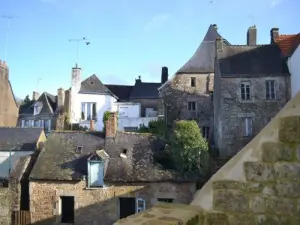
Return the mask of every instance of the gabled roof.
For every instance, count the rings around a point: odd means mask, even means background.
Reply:
[[[300,43],[300,33],[296,34],[288,35],[279,35],[279,37],[275,39],[275,43],[279,46],[284,57],[288,57],[291,56]]]
[[[101,153],[102,157],[108,160],[107,166],[104,178],[105,181],[117,182],[121,181],[125,182],[154,181],[167,181],[171,180],[178,181],[187,181],[187,177],[174,172],[163,169],[159,164],[155,164],[153,155],[154,151],[158,151],[164,149],[164,145],[160,142],[151,136],[146,134],[118,133],[115,138],[108,139],[104,140],[101,136],[92,133],[82,132],[53,132],[47,139],[44,150],[40,154],[30,175],[30,179],[55,180],[81,180],[83,176],[88,176],[87,163],[90,158]],[[126,148],[126,158],[119,156]],[[82,151],[77,151],[77,146],[83,146]]]
[[[36,146],[40,136],[42,134],[43,130],[42,128],[16,128],[0,127],[0,151],[18,150],[19,151],[32,151],[36,150]]]
[[[276,75],[285,73],[289,73],[286,64],[281,56],[281,52],[278,46],[274,44],[270,44],[268,45],[259,45],[253,46],[241,45],[237,45],[223,46],[222,51],[218,51],[217,55],[219,64],[220,71],[223,76],[230,75],[235,75],[239,76],[246,75],[257,76]]]
[[[106,87],[116,96],[117,96],[119,101],[129,101],[129,100],[133,87],[132,85],[119,85],[105,84]]]
[[[154,99],[159,98],[158,88],[161,86],[161,83],[150,83],[142,82],[141,80],[137,80],[134,87],[133,86],[132,92],[130,96],[130,99]]]
[[[44,148],[40,154],[36,162],[30,175],[31,179],[61,180],[81,180],[83,175],[87,175],[87,161],[90,155],[96,151],[104,149],[104,138],[96,133],[72,132],[52,132],[47,138]],[[77,151],[78,145],[83,147],[81,151]]]
[[[192,57],[188,60],[186,64],[177,71],[177,74],[184,73],[207,73],[214,72],[215,47],[215,41],[217,37],[218,37],[222,38],[220,34],[219,34],[214,26],[215,25],[210,25],[206,34],[203,40]],[[229,45],[229,42],[224,39],[224,41],[225,45]]]
[[[113,94],[98,78],[94,73],[93,75],[89,77],[83,81],[81,83],[81,87],[79,91],[79,93],[84,94],[102,94],[113,95]]]

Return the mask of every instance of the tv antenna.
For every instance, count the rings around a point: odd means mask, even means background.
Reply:
[[[38,92],[38,88],[39,84],[42,79],[43,78],[38,78],[37,80],[36,89],[37,93]]]
[[[254,26],[255,22],[255,18],[254,14],[250,14],[249,16],[248,14],[248,19],[250,19],[252,25],[253,24]]]
[[[1,17],[1,18],[7,20],[6,36],[5,42],[4,55],[4,59],[3,59],[5,62],[6,58],[7,50],[8,42],[10,27],[12,18],[13,19],[19,18],[16,16],[8,15],[4,15],[2,16]]]
[[[69,39],[69,42],[75,42],[76,44],[76,66],[78,62],[79,43],[84,42],[85,42],[86,45],[89,45],[90,43],[86,37],[82,37],[84,38],[73,39]]]

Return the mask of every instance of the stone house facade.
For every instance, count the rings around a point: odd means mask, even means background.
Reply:
[[[274,44],[262,45],[256,45],[256,27],[250,27],[248,31],[248,38],[247,45],[224,45],[221,39],[217,39],[216,44],[216,52],[217,58],[215,66],[214,119],[214,133],[215,145],[219,152],[220,156],[232,156],[256,136],[261,130],[279,111],[290,99],[290,76],[286,64],[282,59],[280,50],[278,46]]]
[[[0,61],[0,126],[11,127],[15,127],[17,126],[18,114],[18,105],[15,98],[11,84],[9,80],[9,69],[5,62]]]
[[[195,177],[179,174],[174,171],[163,169],[162,165],[154,161],[153,154],[164,149],[164,143],[150,135],[124,132],[117,132],[117,124],[116,113],[112,113],[106,125],[106,138],[104,139],[95,132],[54,132],[48,138],[44,149],[39,156],[30,175],[30,200],[31,222],[39,224],[56,224],[65,223],[88,224],[112,224],[117,220],[147,209],[160,201],[179,203],[189,203],[196,191],[196,181]]]
[[[217,30],[217,26],[211,24],[202,42],[194,54],[183,67],[176,72],[175,76],[159,88],[159,92],[164,100],[165,113],[165,117],[168,122],[168,128],[171,128],[174,120],[181,119],[188,120],[193,119],[198,121],[203,136],[211,141],[213,128],[213,106],[214,76],[215,45],[214,44],[217,37],[221,37]],[[229,43],[224,38],[224,43],[229,45]]]

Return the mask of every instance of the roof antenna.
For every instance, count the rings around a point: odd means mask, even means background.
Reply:
[[[249,14],[251,15],[248,15],[248,19],[250,19],[251,23],[251,24],[255,25],[255,16],[253,14]]]
[[[19,18],[18,17],[10,15],[4,15],[0,18],[8,20],[7,21],[6,37],[5,42],[4,55],[4,59],[2,60],[6,61],[7,48],[8,44],[9,33],[10,29],[11,21],[13,19]]]
[[[36,92],[38,92],[38,88],[39,84],[42,79],[43,78],[38,78],[37,81],[36,88]]]
[[[69,39],[69,42],[76,42],[76,61],[75,63],[77,69],[78,67],[78,63],[79,47],[79,43],[81,42],[85,42],[86,45],[90,45],[90,41],[85,37],[81,38],[75,39]]]

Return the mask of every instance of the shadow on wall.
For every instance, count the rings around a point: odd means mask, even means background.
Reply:
[[[135,213],[136,207],[136,200],[134,199],[137,191],[134,192],[130,192],[104,200],[100,202],[80,207],[80,204],[87,204],[80,201],[76,203],[76,196],[72,205],[72,195],[69,202],[64,205],[63,206],[62,199],[67,196],[63,196],[58,200],[62,211],[60,212],[56,211],[56,213],[54,208],[49,211],[53,211],[52,215],[49,214],[47,215],[41,210],[49,208],[49,205],[41,204],[39,209],[36,207],[34,212],[31,213],[33,218],[37,218],[41,215],[48,218],[40,220],[36,222],[32,221],[31,225],[50,225],[64,223],[91,225],[97,224],[98,225],[108,225],[112,224],[118,220],[118,219],[126,217]],[[99,192],[99,190],[85,190],[88,192],[95,192],[89,194],[94,195],[96,199]],[[114,192],[113,189],[108,188],[101,193],[105,194],[109,194],[109,192]],[[127,198],[122,200],[121,207],[120,206],[120,198]],[[139,192],[143,192],[143,188],[139,190]],[[51,204],[50,207],[53,205],[55,204]]]

